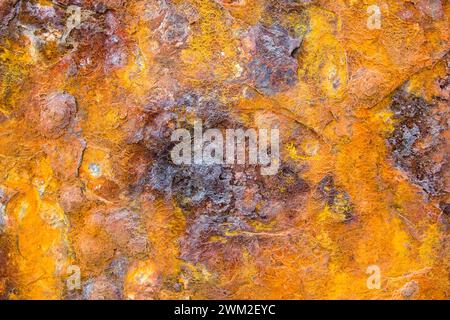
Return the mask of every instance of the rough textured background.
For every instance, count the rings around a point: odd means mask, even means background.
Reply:
[[[336,299],[449,299],[449,233],[450,223],[448,146],[449,136],[449,4],[447,0],[214,0],[0,0],[0,297],[6,299]],[[256,166],[177,167],[168,160],[171,130],[191,126],[194,118],[202,118],[207,128],[268,127],[281,129],[282,167],[276,176],[261,177]],[[378,265],[381,271],[381,289],[370,290],[366,285],[368,265]],[[381,29],[367,29],[367,8],[375,3],[381,10]],[[67,287],[67,282],[78,267],[81,279],[80,289]],[[70,4],[82,8],[79,20],[72,14]]]

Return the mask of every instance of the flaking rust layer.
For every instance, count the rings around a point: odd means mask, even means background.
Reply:
[[[5,299],[449,299],[449,240],[450,216],[448,148],[449,134],[449,2],[444,0],[389,1],[385,0],[214,0],[0,0],[0,298]],[[201,119],[205,128],[276,128],[280,129],[281,167],[275,176],[262,176],[257,165],[176,166],[170,161],[171,133],[176,128],[192,128],[194,119]],[[379,272],[379,283],[372,283],[374,266]]]

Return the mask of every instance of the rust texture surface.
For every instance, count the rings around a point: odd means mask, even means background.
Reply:
[[[449,123],[450,78],[449,37],[450,3],[444,0],[43,0],[0,0],[0,299],[449,299],[450,218]],[[234,165],[177,165],[171,160],[172,134],[177,129],[193,130],[199,119],[205,129],[269,128],[279,130],[279,168],[275,175],[261,175],[261,165],[247,162]]]

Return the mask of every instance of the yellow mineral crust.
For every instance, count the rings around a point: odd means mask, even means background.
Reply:
[[[449,299],[449,276],[450,180],[448,158],[449,144],[449,1],[436,0],[401,1],[385,0],[279,0],[155,0],[17,1],[0,0],[0,299]],[[170,135],[177,127],[191,130],[197,118],[208,128],[276,128],[280,130],[280,168],[275,176],[261,176],[256,166],[216,166],[213,172],[197,166],[179,167],[169,161]]]

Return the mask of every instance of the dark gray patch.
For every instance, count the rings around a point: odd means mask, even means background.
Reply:
[[[444,169],[448,164],[446,155],[443,161],[437,161],[434,156],[443,150],[439,150],[443,145],[442,133],[448,128],[446,121],[446,115],[437,110],[436,105],[427,103],[424,99],[407,93],[403,91],[399,91],[394,95],[392,103],[390,107],[394,113],[394,117],[398,122],[394,131],[388,141],[395,165],[406,173],[412,182],[421,186],[426,193],[432,196],[438,196],[445,193]]]
[[[230,261],[239,259],[242,255],[241,248],[245,241],[243,237],[237,236],[233,238],[230,234],[242,232],[250,229],[248,225],[238,217],[209,216],[205,215],[201,215],[193,220],[190,224],[186,232],[186,236],[181,240],[181,258],[188,261],[195,263],[214,260],[218,258]],[[212,236],[227,238],[230,242],[225,243],[217,242],[210,242]],[[217,256],[219,251],[221,256]]]
[[[343,214],[345,217],[345,221],[351,221],[354,217],[354,211],[352,203],[350,197],[347,192],[336,186],[334,181],[334,177],[330,174],[328,174],[321,180],[317,186],[316,193],[320,199],[324,201],[332,211],[338,214]]]

